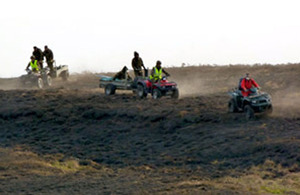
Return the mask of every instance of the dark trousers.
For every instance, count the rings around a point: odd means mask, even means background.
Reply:
[[[43,60],[39,60],[38,62],[39,62],[40,69],[43,69]]]
[[[51,71],[53,71],[53,62],[54,61],[50,60],[46,62],[48,63],[47,64]]]

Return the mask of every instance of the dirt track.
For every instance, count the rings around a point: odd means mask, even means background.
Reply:
[[[5,89],[0,92],[0,158],[0,193],[9,194],[29,193],[34,194],[46,193],[55,194],[158,194],[241,193],[300,193],[299,181],[300,177],[300,111],[299,65],[289,65],[285,66],[261,66],[199,67],[173,68],[168,70],[172,75],[171,79],[178,83],[181,97],[178,101],[166,98],[156,101],[151,99],[141,100],[129,92],[121,92],[113,96],[105,96],[102,90],[98,88],[98,78],[94,75],[73,75],[65,86],[58,80],[52,89],[40,90],[25,90],[15,89],[14,80],[0,80],[0,88]],[[268,118],[260,117],[253,121],[245,121],[243,114],[227,114],[227,91],[236,86],[238,79],[247,71],[251,72],[263,89],[272,95],[274,104],[274,115]]]

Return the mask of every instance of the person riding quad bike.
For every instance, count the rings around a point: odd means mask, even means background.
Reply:
[[[244,112],[246,115],[246,119],[250,119],[254,118],[256,113],[265,114],[271,114],[273,109],[272,107],[272,103],[271,96],[268,94],[259,90],[260,86],[251,78],[249,73],[247,73],[245,78],[241,78],[240,80],[238,89],[232,90],[234,91],[228,92],[231,97],[230,101],[228,102],[228,106],[229,112],[233,113],[236,112]]]
[[[136,81],[136,90],[138,97],[143,98],[147,97],[147,94],[151,94],[153,99],[158,99],[161,97],[165,96],[169,96],[172,98],[177,99],[179,96],[179,92],[176,84],[177,83],[168,81],[166,76],[169,76],[171,75],[165,71],[161,66],[161,62],[157,60],[156,65],[153,69],[149,78],[141,78],[137,80]],[[165,76],[161,76],[163,72],[167,75]]]
[[[46,59],[46,62],[52,74],[53,70],[54,72],[53,65],[54,61],[54,57],[53,53],[51,49],[50,50],[46,44],[44,47],[44,50],[43,55]]]
[[[40,63],[36,60],[34,56],[31,56],[31,60],[27,66],[26,69],[27,74],[20,77],[20,87],[36,87],[40,88],[40,89],[44,87],[44,83],[40,69],[39,64]],[[30,69],[31,66],[31,71]]]
[[[253,94],[253,91],[251,91],[251,88],[256,87],[254,88],[260,89],[260,87],[254,79],[250,77],[250,73],[246,73],[246,75],[244,79],[243,77],[240,81],[240,84],[239,89],[241,90],[242,94],[244,97],[248,97],[252,92]]]
[[[149,78],[152,82],[153,83],[157,82],[163,78],[162,75],[163,72],[167,77],[171,75],[165,71],[161,66],[161,61],[157,61],[156,64],[155,68],[154,66],[151,73],[149,77]]]
[[[38,73],[39,71],[39,64],[38,60],[36,60],[34,56],[31,56],[30,60],[31,58],[31,60],[28,64],[26,68],[26,70],[30,69],[28,68],[31,67],[32,72]]]

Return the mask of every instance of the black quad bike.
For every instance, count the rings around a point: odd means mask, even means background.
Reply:
[[[247,97],[243,97],[241,90],[237,89],[230,92],[229,91],[229,95],[231,96],[231,98],[228,104],[228,108],[229,112],[233,113],[236,112],[244,112],[247,120],[255,118],[255,114],[263,114],[267,115],[272,113],[273,110],[271,98],[269,94],[262,92],[261,92],[256,88],[252,88],[251,90],[250,88],[251,94]]]
[[[20,77],[20,86],[23,87],[36,87],[40,89],[44,88],[44,83],[43,78],[41,73],[37,73],[30,70],[31,69],[26,69],[27,74]]]

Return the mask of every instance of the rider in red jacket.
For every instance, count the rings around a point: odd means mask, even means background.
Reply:
[[[257,88],[260,88],[258,84],[256,83],[254,79],[251,78],[249,73],[246,73],[246,77],[242,80],[241,85],[242,91],[242,95],[245,97],[250,96],[248,95],[252,93],[251,92],[250,90],[252,87],[253,86]]]

